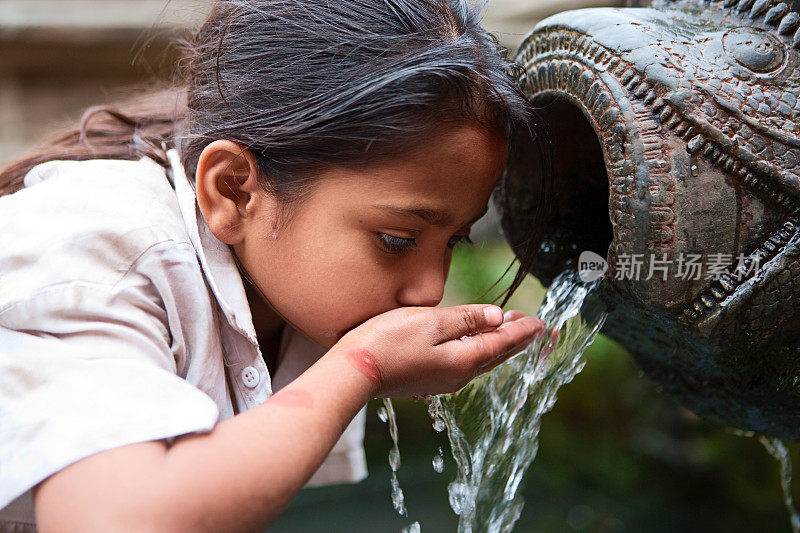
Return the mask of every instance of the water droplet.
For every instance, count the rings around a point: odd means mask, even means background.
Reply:
[[[432,463],[433,469],[438,473],[442,473],[444,468],[444,461],[442,455],[435,455],[433,458]],[[441,448],[439,453],[441,454]]]
[[[474,499],[470,498],[468,487],[464,483],[452,482],[448,488],[450,506],[457,515],[468,514],[467,511],[473,507],[475,502]]]
[[[415,522],[400,531],[402,532],[400,533],[421,533],[421,528],[419,522]]]
[[[389,462],[391,467],[393,471],[397,471],[399,468],[401,459],[400,458],[400,454],[398,449],[394,448],[389,451]]]
[[[385,408],[384,407],[380,407],[377,411],[378,418],[384,423],[388,421],[388,414]]]
[[[693,164],[691,167],[691,172],[692,176],[697,177],[699,174],[699,170],[697,165]]]
[[[406,516],[407,513],[404,502],[404,494],[401,488],[400,488],[398,479],[396,473],[393,472],[391,481],[392,491],[391,497],[393,506],[396,511],[401,515]]]
[[[430,396],[427,401],[428,405],[428,413],[432,421],[434,430],[437,432],[441,432],[446,429],[446,425],[442,417],[442,411],[443,407],[441,398],[438,396]]]

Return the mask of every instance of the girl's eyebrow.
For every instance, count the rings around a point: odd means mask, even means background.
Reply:
[[[453,221],[452,215],[446,212],[422,206],[411,206],[405,207],[390,205],[374,205],[375,208],[392,211],[400,214],[413,215],[432,225],[440,227],[444,227],[452,225]],[[482,211],[465,225],[470,225],[485,215],[488,210],[488,205]]]

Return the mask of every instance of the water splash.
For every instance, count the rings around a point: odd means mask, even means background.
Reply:
[[[390,398],[383,398],[383,407],[379,408],[377,413],[380,420],[389,424],[389,430],[393,445],[389,453],[389,462],[391,470],[391,484],[392,492],[391,496],[394,509],[402,516],[407,516],[407,512],[404,501],[404,495],[399,483],[397,472],[400,466],[400,456],[398,438],[398,432],[395,412]]]
[[[400,533],[421,533],[421,528],[419,522],[415,522],[400,531],[402,532]]]
[[[433,457],[432,463],[433,469],[438,473],[442,473],[444,468],[444,464],[443,453],[441,447],[438,450],[438,454]]]
[[[546,334],[536,340],[522,353],[473,381],[455,394],[432,397],[428,402],[435,429],[445,426],[457,468],[457,476],[448,488],[450,505],[459,518],[459,533],[468,533],[473,531],[510,532],[520,515],[524,502],[518,494],[518,488],[525,472],[538,451],[538,437],[542,415],[550,410],[556,401],[556,392],[564,384],[572,380],[583,367],[582,353],[599,331],[606,317],[605,307],[594,292],[601,281],[582,282],[575,271],[567,270],[556,278],[547,293],[538,314],[546,326]]]
[[[442,406],[441,402],[437,400],[437,397],[426,397],[425,400],[428,406],[428,411],[433,423],[433,428],[438,434],[446,429],[446,425],[444,419],[443,420]]]
[[[800,533],[800,515],[793,502],[791,490],[792,468],[791,459],[786,444],[779,439],[775,438],[771,438],[761,435],[759,440],[769,453],[779,462],[780,466],[781,485],[783,492],[785,505],[790,517],[791,526],[794,533]]]

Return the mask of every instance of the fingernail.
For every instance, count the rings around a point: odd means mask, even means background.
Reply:
[[[495,306],[488,306],[484,308],[484,315],[486,320],[489,325],[498,325],[502,323],[504,319],[503,312],[499,307]]]

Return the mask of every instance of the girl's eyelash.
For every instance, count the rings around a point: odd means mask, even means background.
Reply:
[[[377,234],[385,250],[391,253],[402,253],[411,250],[418,249],[419,247],[414,238],[404,238],[382,233]],[[470,245],[474,244],[468,235],[455,235],[448,241],[447,245],[450,249],[458,245],[463,244]]]
[[[470,239],[469,235],[454,235],[448,243],[448,246],[452,248],[460,244],[472,245],[475,243]]]
[[[419,247],[414,239],[404,238],[394,236],[383,233],[378,233],[379,238],[385,249],[391,253],[401,253],[410,250],[419,248]]]

